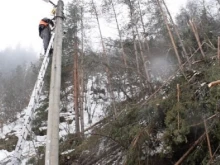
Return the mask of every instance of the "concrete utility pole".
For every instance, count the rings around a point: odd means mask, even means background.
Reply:
[[[59,0],[58,2],[56,14],[56,21],[54,47],[52,63],[51,70],[50,92],[49,99],[49,103],[48,122],[47,137],[46,146],[46,150],[45,165],[58,165],[59,163],[59,117],[60,107],[59,109],[60,102],[60,98],[61,76],[61,57],[62,49],[63,27],[63,7],[64,5],[62,0]]]

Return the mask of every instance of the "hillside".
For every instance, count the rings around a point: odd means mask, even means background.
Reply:
[[[219,164],[220,128],[219,116],[220,110],[220,99],[219,85],[210,83],[220,80],[219,64],[220,54],[220,42],[218,30],[220,26],[219,9],[220,5],[219,1],[203,0],[194,1],[189,0],[185,6],[180,10],[175,19],[170,14],[169,7],[164,0],[116,0],[90,1],[85,1],[74,1],[67,4],[65,10],[64,28],[62,49],[62,65],[60,97],[60,103],[57,102],[59,111],[59,165],[176,165]],[[0,135],[0,160],[1,164],[7,164],[13,156],[15,147],[21,134],[21,129],[28,114],[26,107],[42,62],[43,55],[38,62],[12,68],[9,75],[0,76],[1,90],[0,101],[2,129]],[[41,165],[45,163],[46,140],[48,125],[49,100],[49,95],[51,87],[51,61],[44,77],[44,86],[34,114],[20,161],[22,165],[30,164],[35,165]],[[118,34],[106,38],[102,32],[106,30],[105,25],[112,29],[109,34]],[[49,59],[55,59],[51,55]]]

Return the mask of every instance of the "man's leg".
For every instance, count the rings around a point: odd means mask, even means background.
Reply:
[[[45,52],[45,54],[50,41],[50,36],[51,38],[50,34],[50,30],[49,27],[46,27],[46,29],[45,27],[41,33],[42,38],[43,40],[43,44]]]

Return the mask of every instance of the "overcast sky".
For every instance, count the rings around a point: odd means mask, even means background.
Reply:
[[[7,47],[14,47],[18,45],[25,48],[32,48],[36,51],[40,50],[42,46],[42,42],[38,35],[38,26],[40,19],[46,16],[49,17],[51,16],[50,13],[53,7],[48,3],[47,3],[42,0],[1,0],[0,11],[1,28],[0,29],[0,50],[1,50]]]
[[[1,0],[0,11],[0,18],[1,22],[0,33],[0,51],[7,47],[11,47],[13,48],[19,45],[24,48],[29,49],[34,49],[35,52],[39,54],[42,49],[42,42],[38,34],[38,25],[41,18],[46,17],[51,17],[51,11],[53,8],[51,4],[47,3],[42,0]],[[179,9],[179,8],[185,4],[187,0],[166,0],[168,8],[170,9],[172,14],[175,14]],[[65,4],[71,0],[63,0]],[[57,3],[57,0],[51,0],[55,3]]]

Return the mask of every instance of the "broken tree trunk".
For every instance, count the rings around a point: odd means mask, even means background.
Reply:
[[[216,80],[218,81],[214,81],[208,84],[209,89],[210,88],[220,84],[220,80]]]
[[[118,33],[119,35],[120,43],[122,51],[122,55],[125,67],[126,69],[127,67],[127,57],[124,50],[124,44],[123,46],[121,31],[119,27],[118,19],[116,14],[115,7],[113,1],[114,0],[111,0],[111,2],[114,14],[115,19],[117,26]]]
[[[177,58],[178,60],[179,65],[181,66],[181,62],[182,63],[178,52],[177,49],[173,36],[169,26],[167,18],[164,12],[160,2],[161,1],[157,0],[158,5],[160,9],[163,19],[168,31],[171,41],[172,44]]]
[[[179,106],[180,98],[180,86],[181,85],[177,84],[177,102],[179,103],[177,103]],[[180,128],[180,121],[179,108],[178,109],[178,131]]]
[[[173,35],[170,29],[168,21],[166,16],[161,5],[160,0],[157,0],[157,3],[159,7],[161,13],[165,24],[168,31],[171,42],[173,46],[173,48],[175,52],[175,54],[177,58],[179,65],[179,67],[182,73],[185,77],[186,79],[186,76],[185,76],[183,68],[181,64],[182,64],[179,54],[177,49],[176,44],[174,40]]]
[[[212,159],[213,155],[212,156],[212,151],[211,147],[210,140],[209,136],[208,131],[206,120],[204,120],[204,124],[206,135],[208,147],[209,149],[210,159]]]
[[[179,40],[180,44],[180,45],[187,60],[187,63],[188,61],[190,68],[191,66],[191,62],[189,60],[188,55],[186,51],[185,47],[183,43],[183,41],[180,35],[176,25],[173,20],[172,15],[171,15],[167,6],[164,0],[162,0],[163,3],[170,18],[170,20],[174,28],[174,30]]]
[[[201,53],[203,57],[204,58],[205,58],[205,54],[202,48],[202,45],[200,41],[198,31],[193,21],[194,20],[189,20],[189,23],[193,32],[196,39],[201,52]]]
[[[220,66],[220,37],[218,37],[218,44],[217,57],[219,64]]]
[[[199,139],[194,142],[194,143],[187,151],[175,164],[176,165],[180,165],[189,154],[205,137],[206,133],[203,133],[199,138]]]

